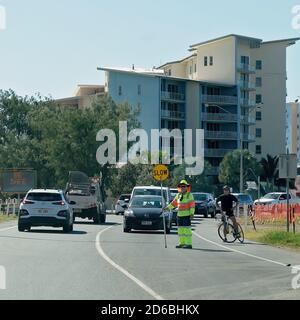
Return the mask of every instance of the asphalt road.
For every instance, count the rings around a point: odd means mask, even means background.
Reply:
[[[164,237],[162,232],[133,232],[125,235],[122,230],[122,216],[107,216],[108,224],[98,226],[82,221],[74,225],[74,232],[65,235],[60,229],[34,228],[31,232],[19,233],[13,222],[0,225],[0,265],[6,269],[6,290],[0,289],[0,299],[90,299],[94,300],[153,299],[293,299],[300,299],[300,289],[296,290],[292,289],[292,279],[296,276],[292,272],[292,267],[300,264],[300,254],[246,241],[246,244],[223,244],[218,237],[216,223],[210,219],[194,219],[193,250],[176,249],[177,239],[176,228],[167,237],[168,248],[164,248]]]

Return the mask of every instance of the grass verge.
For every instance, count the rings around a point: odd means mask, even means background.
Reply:
[[[246,231],[245,236],[248,240],[253,240],[251,241],[259,242],[271,245],[278,247],[285,248],[295,249],[300,252],[300,233],[293,234],[293,232],[288,233],[285,231],[268,231],[265,230],[261,231]]]
[[[0,223],[11,221],[13,221],[17,219],[18,218],[14,215],[10,215],[8,216],[6,215],[0,214]]]

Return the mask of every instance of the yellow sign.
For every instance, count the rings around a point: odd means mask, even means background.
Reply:
[[[153,170],[152,175],[154,179],[158,181],[162,181],[166,180],[169,176],[169,171],[167,167],[168,166],[162,165],[156,165]]]

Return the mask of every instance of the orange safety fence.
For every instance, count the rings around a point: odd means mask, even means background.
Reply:
[[[253,207],[252,216],[255,222],[260,223],[271,223],[283,221],[287,219],[287,204],[278,204],[274,205],[257,205]],[[299,219],[300,217],[300,204],[298,204],[292,203],[291,205],[290,203],[290,208],[289,217],[290,223],[295,223],[298,217]]]

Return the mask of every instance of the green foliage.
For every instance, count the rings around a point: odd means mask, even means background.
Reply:
[[[241,150],[234,150],[226,155],[220,164],[220,168],[219,179],[221,183],[228,185],[238,191],[240,179],[240,162]],[[253,175],[249,168],[254,172],[256,176],[259,176],[261,171],[261,166],[248,150],[243,150],[244,179],[244,181],[249,180],[253,180]]]
[[[128,131],[139,126],[137,119],[137,110],[132,110],[128,104],[116,104],[108,97],[101,97],[95,100],[91,108],[75,109],[66,108],[57,106],[54,101],[37,97],[26,98],[19,97],[12,91],[0,91],[0,126],[1,130],[0,149],[0,168],[32,168],[38,171],[38,187],[49,187],[64,188],[67,180],[69,171],[76,170],[82,171],[91,176],[98,174],[101,170],[104,181],[108,187],[111,181],[109,174],[110,166],[106,165],[102,167],[96,162],[96,151],[100,144],[96,140],[96,135],[99,130],[106,128],[118,133],[119,129],[119,121],[128,121]]]

